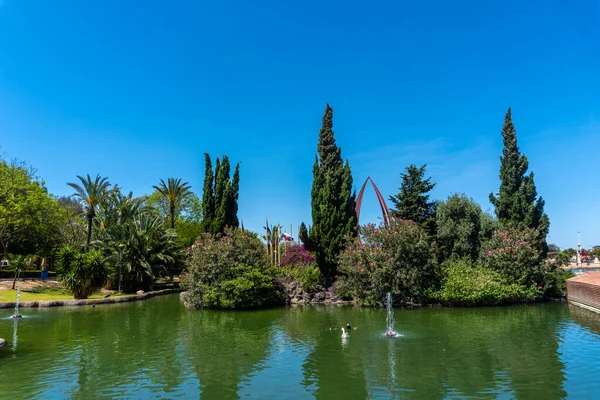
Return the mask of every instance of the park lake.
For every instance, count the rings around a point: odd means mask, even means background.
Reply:
[[[11,320],[11,309],[1,311],[0,333],[8,342],[0,351],[0,398],[28,399],[97,398],[189,398],[226,399],[243,397],[288,399],[440,398],[593,398],[600,390],[597,372],[600,368],[600,323],[597,316],[563,303],[557,303],[481,308],[419,308],[394,310],[396,338],[386,338],[386,310],[343,306],[302,306],[240,312],[186,309],[175,294],[140,302],[97,306],[22,309],[23,319]],[[348,324],[352,326],[349,339],[341,339],[341,329]]]

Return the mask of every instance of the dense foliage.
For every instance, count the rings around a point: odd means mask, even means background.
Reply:
[[[91,250],[87,252],[80,252],[68,246],[64,246],[57,254],[58,274],[58,278],[65,286],[67,290],[71,291],[76,299],[85,299],[102,288],[107,279],[108,271],[104,256],[99,250]]]
[[[406,168],[406,172],[401,174],[402,183],[399,189],[399,193],[389,197],[395,207],[390,211],[394,217],[415,222],[424,229],[431,235],[435,234],[436,223],[435,220],[437,203],[434,201],[430,201],[428,193],[435,187],[435,183],[431,183],[431,178],[424,179],[426,165],[419,167],[413,164]]]
[[[445,305],[460,306],[493,305],[537,300],[542,292],[535,286],[525,286],[507,279],[500,273],[481,264],[474,262],[469,258],[449,260],[442,267],[441,287],[439,290],[432,290],[429,295],[431,300]]]
[[[285,247],[281,260],[278,275],[283,278],[283,283],[298,282],[301,284],[304,291],[312,291],[320,284],[322,279],[320,270],[316,264],[314,254],[309,251],[302,245],[291,245]]]
[[[190,249],[186,264],[186,270],[181,283],[187,291],[185,300],[190,306],[212,308],[235,309],[255,308],[277,303],[281,298],[274,283],[276,271],[268,262],[265,247],[255,234],[235,228],[226,228],[225,233],[221,235],[202,234]]]
[[[541,286],[544,274],[544,261],[537,247],[537,241],[538,233],[532,229],[524,228],[526,229],[501,229],[494,232],[490,240],[483,245],[481,253],[481,259],[489,268],[498,272],[505,278],[513,282],[527,286],[532,285]]]
[[[542,197],[538,197],[533,172],[525,175],[529,167],[527,156],[521,154],[517,143],[517,137],[516,130],[512,121],[511,110],[509,107],[505,117],[502,133],[504,147],[502,151],[500,171],[500,186],[498,195],[490,194],[490,201],[495,207],[496,216],[501,224],[509,224],[513,227],[534,229],[538,232],[537,245],[545,258],[547,251],[546,237],[549,230],[549,219],[544,210],[544,201]]]
[[[325,112],[323,116],[317,149],[318,153],[313,168],[313,180],[311,193],[312,225],[309,231],[303,223],[300,230],[301,238],[309,250],[314,251],[317,263],[324,278],[331,280],[335,278],[337,270],[337,258],[344,245],[346,235],[355,234],[355,228],[357,223],[356,210],[356,197],[353,191],[353,179],[348,161],[344,164],[341,155],[341,149],[336,144],[333,129],[333,110],[327,103]]]
[[[353,240],[339,257],[339,271],[344,274],[343,282],[348,294],[360,304],[370,306],[383,306],[388,291],[392,293],[395,304],[416,304],[425,301],[425,291],[436,282],[436,265],[434,256],[427,234],[413,221],[400,220],[391,222],[388,226],[382,225],[378,227],[371,225],[361,226],[362,244]]]
[[[474,201],[463,194],[454,194],[446,200],[439,203],[436,214],[436,220],[437,232],[436,239],[438,250],[439,259],[443,261],[452,258],[456,259],[458,258],[469,257],[473,260],[477,260],[480,252],[481,243],[486,241],[491,235],[494,228],[494,224],[491,217],[483,213],[480,206]]]
[[[58,240],[59,229],[66,224],[65,216],[57,200],[53,198],[48,194],[43,182],[35,176],[35,171],[26,164],[14,161],[10,162],[0,159],[0,243],[2,247],[3,259],[9,258],[9,253],[20,254],[32,254],[51,255],[60,244]]]
[[[97,240],[93,242],[93,246],[102,250],[107,259],[111,269],[110,279],[114,288],[118,287],[118,280],[122,281],[121,289],[126,292],[146,291],[152,289],[155,281],[162,277],[178,275],[183,265],[183,252],[177,241],[177,236],[174,230],[167,228],[153,207],[149,206],[142,198],[134,198],[131,193],[127,197],[119,192],[111,192],[103,201],[97,215]]]

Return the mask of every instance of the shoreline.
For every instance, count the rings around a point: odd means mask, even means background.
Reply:
[[[111,304],[145,300],[157,296],[162,295],[178,293],[182,291],[180,288],[168,288],[130,296],[124,296],[120,297],[95,299],[80,299],[58,300],[34,301],[27,301],[19,302],[19,308],[41,308],[50,307],[73,306],[99,305],[106,304]],[[15,308],[17,302],[0,302],[0,309],[4,309]]]

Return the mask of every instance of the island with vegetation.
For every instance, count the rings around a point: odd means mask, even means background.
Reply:
[[[510,109],[504,119],[499,191],[489,196],[495,212],[490,215],[465,194],[456,193],[443,200],[432,200],[429,193],[436,184],[426,175],[426,166],[408,165],[400,175],[399,192],[390,196],[391,217],[380,224],[358,225],[356,193],[349,161],[344,161],[333,131],[333,109],[327,104],[319,134],[311,194],[312,222],[299,225],[299,241],[283,241],[280,226],[266,224],[264,233],[245,230],[238,216],[240,163],[233,168],[227,156],[216,158],[214,168],[210,155],[205,153],[205,179],[201,196],[194,194],[189,183],[176,178],[161,179],[150,194],[137,197],[101,176],[80,176],[68,184],[74,192],[69,198],[50,195],[33,168],[21,161],[0,161],[0,241],[3,253],[3,277],[14,276],[15,282],[27,267],[54,271],[61,288],[52,287],[52,295],[80,299],[99,296],[100,291],[119,294],[153,291],[159,282],[182,286],[182,299],[187,306],[223,309],[249,309],[293,303],[327,302],[382,307],[389,291],[396,306],[413,305],[475,306],[530,302],[564,297],[566,280],[571,275],[559,267],[568,260],[567,250],[548,262],[548,251],[557,251],[547,240],[549,221],[526,157],[520,151]]]

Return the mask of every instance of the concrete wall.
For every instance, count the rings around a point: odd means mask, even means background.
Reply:
[[[593,308],[600,312],[600,285],[570,280],[567,280],[567,286],[568,300]]]

